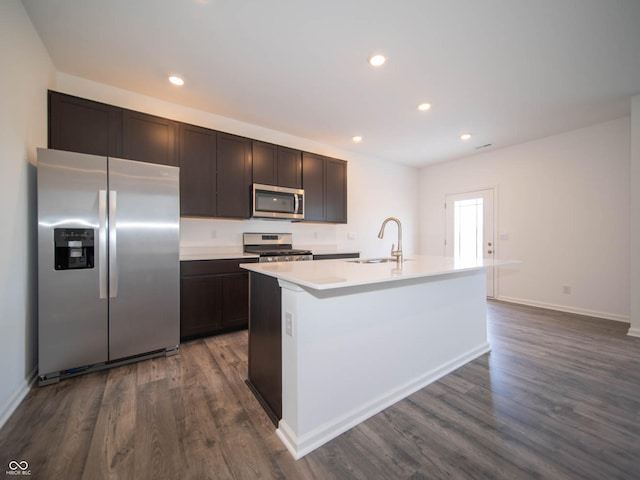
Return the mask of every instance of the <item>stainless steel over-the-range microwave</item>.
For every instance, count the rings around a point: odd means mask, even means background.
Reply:
[[[252,217],[272,219],[304,220],[304,190],[270,185],[258,184],[253,184],[252,195]]]

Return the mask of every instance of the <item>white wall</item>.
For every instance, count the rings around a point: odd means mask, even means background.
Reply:
[[[376,256],[388,253],[396,237],[395,230],[391,226],[383,241],[377,239],[377,232],[386,216],[398,216],[403,222],[404,250],[409,253],[417,251],[418,221],[418,169],[382,161],[301,138],[127,91],[58,72],[56,90],[73,95],[165,117],[214,129],[338,158],[348,161],[348,225],[306,224],[275,221],[245,220],[222,220],[186,218],[181,221],[181,245],[189,247],[213,246],[222,248],[227,246],[240,247],[243,233],[248,231],[293,232],[295,246],[358,251],[365,256]],[[348,240],[348,233],[356,234],[354,240]]]
[[[630,200],[629,174],[630,142],[630,119],[626,117],[616,120],[510,147],[424,168],[421,172],[420,193],[421,253],[439,254],[443,252],[444,228],[444,198],[446,194],[495,186],[498,194],[496,221],[499,236],[496,240],[498,258],[523,260],[521,266],[499,269],[496,298],[629,322]],[[571,285],[571,295],[562,294],[562,285]]]
[[[53,68],[49,57],[19,0],[3,0],[0,4],[0,64],[4,67],[0,79],[0,219],[2,233],[0,237],[0,425],[1,427],[28,391],[29,384],[35,375],[37,360],[37,257],[36,246],[35,147],[46,146],[47,90],[53,78]]]
[[[631,200],[631,263],[631,327],[628,334],[640,337],[640,225],[640,94],[632,98],[631,131],[631,173],[630,178]]]

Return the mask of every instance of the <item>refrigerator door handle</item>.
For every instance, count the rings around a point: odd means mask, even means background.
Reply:
[[[98,264],[99,286],[99,299],[106,299],[108,294],[107,287],[108,268],[107,263],[107,190],[99,190],[98,195],[99,230],[98,235]]]
[[[109,238],[109,298],[115,298],[118,294],[118,273],[117,250],[116,223],[117,199],[117,193],[114,189],[109,192],[109,222],[108,220]]]

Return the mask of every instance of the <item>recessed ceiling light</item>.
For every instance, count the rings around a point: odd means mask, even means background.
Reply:
[[[181,77],[174,75],[170,76],[169,77],[169,81],[173,84],[177,86],[181,86],[184,85],[184,81]]]
[[[469,139],[473,136],[469,133],[465,133],[461,135],[460,134],[460,139],[464,141],[470,140]]]
[[[354,143],[360,143],[363,139],[363,137],[358,135],[357,136],[353,136],[352,139]]]
[[[373,66],[380,66],[384,64],[386,60],[385,56],[381,54],[375,54],[369,58],[369,64]]]
[[[430,109],[431,108],[431,104],[427,103],[420,103],[417,108],[421,111],[426,111]]]

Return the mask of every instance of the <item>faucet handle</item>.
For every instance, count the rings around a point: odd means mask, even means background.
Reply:
[[[391,256],[394,256],[395,250],[395,245],[396,244],[392,243],[391,252]]]

